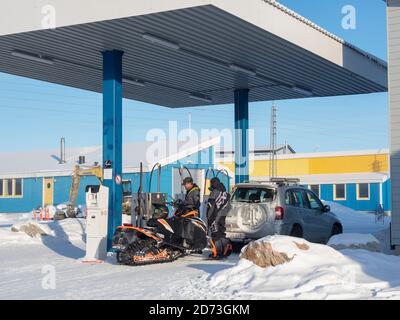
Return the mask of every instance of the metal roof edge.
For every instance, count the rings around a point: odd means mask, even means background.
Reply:
[[[390,176],[388,172],[378,172],[364,173],[354,173],[332,174],[316,174],[306,175],[286,176],[284,177],[291,178],[300,178],[300,184],[324,184],[347,183],[383,183],[390,179]],[[252,181],[264,181],[270,177],[264,176],[259,176],[257,177],[252,177]]]
[[[387,69],[388,66],[387,62],[367,52],[348,42],[325,29],[308,19],[280,3],[275,0],[261,0],[279,9],[289,15],[309,26],[327,36],[346,46],[374,62],[382,67]]]
[[[294,159],[315,158],[336,157],[357,156],[376,155],[380,155],[389,154],[389,149],[384,148],[384,149],[361,150],[351,151],[324,152],[316,153],[303,153],[287,154],[283,154],[277,155],[277,158],[282,160],[289,159]],[[249,160],[270,160],[270,155],[264,156],[259,156],[255,157],[252,153]],[[232,157],[222,157],[216,156],[217,160],[224,162],[231,160]]]

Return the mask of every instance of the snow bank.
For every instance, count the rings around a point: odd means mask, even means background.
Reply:
[[[325,204],[330,205],[332,212],[339,218],[342,223],[344,233],[363,234],[372,234],[375,238],[379,240],[380,244],[379,251],[383,252],[387,254],[394,254],[390,247],[390,225],[391,217],[385,217],[383,222],[375,222],[375,215],[370,213],[356,211],[348,207],[342,205],[338,203],[334,202],[323,201]]]
[[[0,226],[4,224],[13,223],[17,222],[18,221],[26,221],[32,218],[32,213],[1,213],[0,216]]]
[[[364,234],[348,233],[346,234],[342,234],[331,237],[328,243],[328,245],[332,247],[337,250],[350,249],[363,249],[371,251],[380,252],[380,243],[373,235],[369,234]]]
[[[58,240],[65,241],[76,242],[80,242],[85,240],[86,234],[85,232],[86,228],[86,219],[80,218],[71,218],[67,219],[45,223],[41,226],[45,228],[46,233],[52,236]]]
[[[350,208],[342,205],[336,202],[323,201],[323,203],[330,206],[332,211],[339,219],[342,223],[344,233],[361,233],[374,234],[388,228],[390,221],[390,217],[385,217],[384,223],[380,222],[376,223],[375,220],[375,215],[370,213],[362,212],[357,211]]]
[[[216,273],[207,278],[203,278],[192,282],[192,286],[182,290],[187,294],[196,292],[198,296],[203,292],[204,298],[233,299],[352,299],[400,297],[400,290],[393,292],[392,288],[400,286],[400,273],[398,269],[400,258],[379,253],[362,250],[344,250],[340,252],[329,246],[311,243],[301,239],[283,236],[272,236],[259,240],[269,242],[274,250],[286,253],[293,260],[274,267],[262,268],[245,259],[240,259],[238,263],[233,267]],[[295,242],[307,245],[308,250],[301,249]]]
[[[30,213],[2,213],[0,216],[0,246],[13,245],[19,245],[24,244],[28,245],[41,243],[40,238],[33,238],[23,232],[12,232],[10,228],[14,225],[21,225],[31,220],[32,214]]]
[[[11,227],[11,231],[14,232],[21,232],[25,233],[31,237],[33,238],[37,238],[42,236],[46,236],[48,235],[41,227],[38,223],[34,222],[26,222],[28,223],[23,223],[15,224]]]
[[[57,221],[34,221],[31,214],[18,214],[8,215],[0,215],[0,246],[11,245],[40,244],[42,243],[42,236],[49,238],[45,241],[63,241],[79,243],[84,243],[85,239],[86,220],[77,218],[75,219],[68,219]]]
[[[36,244],[40,244],[41,242],[40,238],[33,238],[26,234],[27,233],[19,232],[12,232],[10,229],[0,228],[0,246],[15,245],[23,245]]]

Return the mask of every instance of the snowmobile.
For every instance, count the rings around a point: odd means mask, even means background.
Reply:
[[[207,245],[207,228],[203,221],[198,217],[198,211],[191,208],[186,208],[178,201],[171,203],[176,210],[173,217],[168,217],[168,207],[157,208],[145,227],[139,227],[128,224],[118,227],[113,236],[112,242],[112,246],[117,255],[117,262],[121,264],[135,266],[159,263],[173,262],[180,257],[190,254],[201,252]]]

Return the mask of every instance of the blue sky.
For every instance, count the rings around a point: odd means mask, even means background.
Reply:
[[[67,147],[95,145],[101,144],[102,134],[102,100],[101,95],[89,92],[17,77],[0,73],[0,152],[55,148],[58,147],[60,137],[66,137]],[[288,141],[297,152],[356,150],[388,147],[388,109],[386,93],[347,97],[317,98],[277,102],[278,110],[278,143]],[[386,12],[385,3],[379,0],[282,0],[280,2],[335,34],[363,49],[387,61],[386,30]],[[178,121],[180,129],[188,126],[188,113],[192,113],[192,127],[197,130],[204,128],[233,128],[233,105],[215,106],[173,110],[124,99],[123,107],[124,117],[124,141],[141,141],[145,139],[147,130],[154,127],[168,129],[168,121]],[[269,127],[271,102],[263,102],[250,104],[250,125],[255,131],[255,145],[269,145]],[[356,8],[357,18],[357,27],[354,31],[342,29],[342,7],[346,5],[352,5]]]

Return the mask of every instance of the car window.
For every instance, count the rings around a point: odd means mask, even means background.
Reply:
[[[309,191],[306,192],[309,204],[311,209],[315,209],[322,210],[322,206],[319,199],[313,193]]]
[[[274,197],[274,190],[272,189],[260,188],[237,188],[234,193],[232,197],[232,202],[240,202],[263,203],[272,201]]]
[[[300,190],[295,190],[294,193],[293,193],[296,205],[296,207],[305,208],[309,207],[308,206],[306,200],[302,191]]]
[[[301,190],[287,190],[285,194],[285,204],[288,205],[296,207],[303,208],[307,207],[307,202],[306,202],[302,192]]]
[[[285,205],[293,205],[293,197],[292,192],[291,190],[287,190],[285,193]]]

